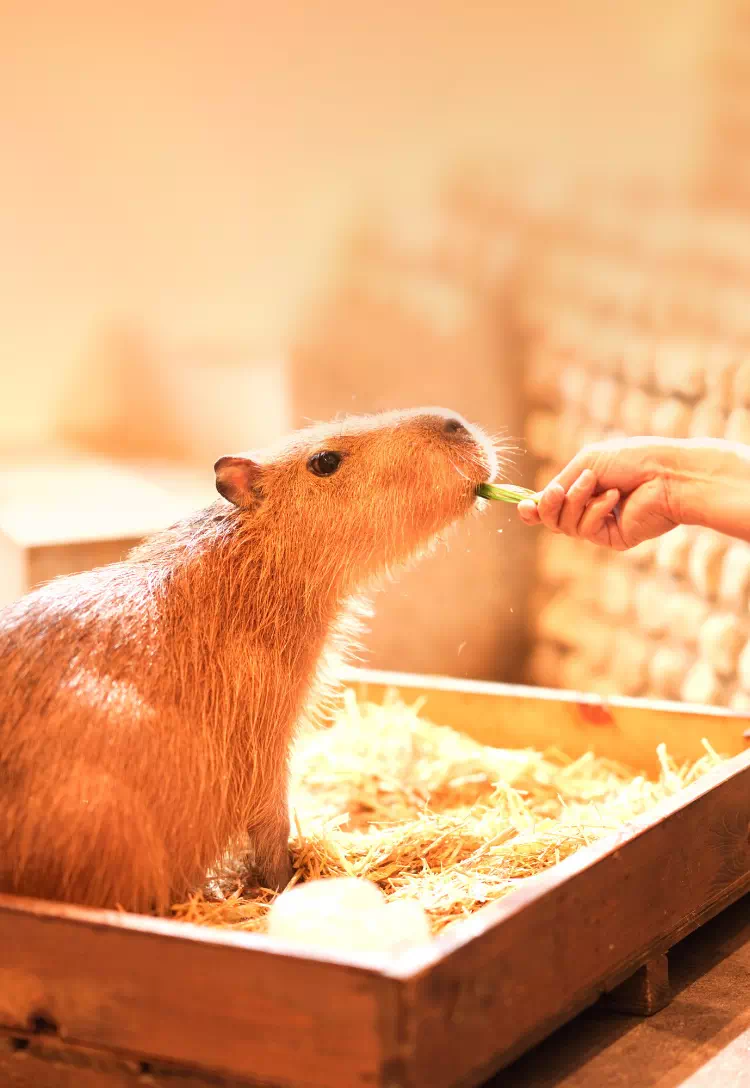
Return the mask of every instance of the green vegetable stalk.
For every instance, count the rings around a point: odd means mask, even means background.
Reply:
[[[539,501],[540,495],[526,488],[510,485],[499,485],[486,483],[478,486],[477,491],[478,496],[488,500],[517,504],[525,500]]]

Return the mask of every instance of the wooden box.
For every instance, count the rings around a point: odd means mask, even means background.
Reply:
[[[669,999],[665,954],[672,945],[750,889],[750,751],[744,750],[745,720],[724,711],[614,699],[605,704],[593,697],[508,686],[352,671],[347,678],[365,698],[380,700],[391,685],[410,699],[426,695],[425,715],[437,723],[454,725],[482,741],[512,746],[559,746],[575,756],[590,750],[655,771],[655,747],[662,740],[678,760],[699,757],[702,737],[733,758],[686,790],[605,839],[530,880],[527,885],[393,966],[375,957],[316,955],[255,935],[204,929],[166,920],[74,908],[9,897],[0,897],[0,1075],[2,1083],[25,1086],[241,1085],[295,1088],[465,1088],[476,1085],[606,993],[618,1009],[652,1013]]]
[[[136,463],[126,464],[59,448],[25,461],[6,461],[0,474],[0,608],[53,577],[76,573],[121,560],[137,543],[215,498],[211,468],[203,479],[176,466]]]

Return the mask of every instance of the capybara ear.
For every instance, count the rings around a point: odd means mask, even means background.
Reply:
[[[237,456],[223,456],[214,465],[217,491],[227,500],[238,507],[248,507],[256,505],[262,498],[260,484],[263,472],[262,467],[256,462],[249,458]]]

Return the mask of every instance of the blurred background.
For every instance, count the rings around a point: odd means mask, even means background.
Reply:
[[[112,560],[147,533],[214,497],[212,465],[218,455],[262,445],[301,423],[337,414],[441,403],[508,437],[516,451],[506,475],[515,483],[540,484],[585,442],[608,433],[750,436],[750,0],[534,0],[469,6],[458,0],[421,0],[375,9],[335,0],[314,4],[213,1],[6,0],[0,7],[0,604],[46,578]],[[615,558],[563,539],[522,531],[506,507],[464,528],[451,547],[383,593],[368,639],[368,663],[380,667],[750,707],[750,651],[746,649],[750,550],[710,534],[678,531],[653,548]]]

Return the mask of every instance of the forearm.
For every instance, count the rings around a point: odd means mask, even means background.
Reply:
[[[674,469],[672,487],[674,492],[677,519],[683,523],[702,526],[750,542],[750,446],[719,440],[702,439],[686,441]]]

